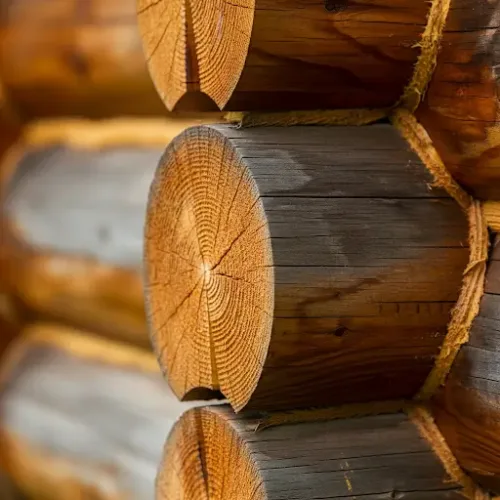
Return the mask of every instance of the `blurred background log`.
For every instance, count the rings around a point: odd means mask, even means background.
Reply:
[[[496,493],[500,495],[500,239],[497,239],[491,259],[487,276],[486,292],[482,299],[480,311],[473,325],[468,343],[462,347],[443,390],[437,399],[435,407],[437,423],[460,464],[473,478]]]
[[[187,498],[201,500],[292,500],[361,498],[383,500],[397,499],[414,500],[458,500],[463,498],[461,486],[451,478],[433,451],[432,445],[420,436],[418,430],[406,415],[398,414],[336,420],[325,422],[284,425],[255,432],[260,420],[259,415],[235,415],[228,407],[195,408],[186,412],[173,428],[167,442],[157,481],[157,500],[179,500]]]
[[[71,115],[91,117],[107,117],[113,115],[165,115],[165,109],[155,90],[148,73],[137,28],[135,0],[8,0],[0,3],[0,75],[10,99],[21,116],[27,120],[42,116]]]
[[[281,1],[267,0],[224,2],[209,0],[174,1],[164,0],[138,0],[138,21],[151,74],[160,95],[169,109],[211,110],[212,103],[227,110],[270,110],[382,107],[391,106],[398,100],[411,77],[419,52],[418,43],[426,25],[429,3],[409,0],[371,0],[368,4],[343,0],[310,1],[300,0]],[[200,92],[209,97],[204,102],[200,98]]]
[[[468,223],[458,204],[442,190],[432,187],[431,175],[391,125],[361,127],[269,127],[238,130],[228,125],[194,127],[181,134],[167,149],[152,186],[145,232],[146,292],[153,341],[159,360],[177,397],[189,399],[206,396],[202,389],[220,391],[238,411],[244,407],[262,410],[282,409],[412,397],[424,383],[443,341],[468,260]]]
[[[172,396],[159,371],[153,356],[135,348],[97,338],[89,334],[46,324],[37,324],[26,328],[19,340],[11,346],[0,371],[0,460],[15,482],[30,498],[58,500],[144,500],[154,497],[154,478],[162,452],[164,439],[179,414],[189,406],[179,402]]]
[[[62,121],[36,123],[26,128],[23,137],[6,155],[2,169],[3,174],[1,211],[4,228],[1,249],[3,264],[0,268],[9,289],[32,310],[60,321],[64,321],[149,348],[143,302],[141,269],[143,221],[148,190],[155,168],[165,146],[178,132],[197,121],[175,120],[113,120],[104,122]]]

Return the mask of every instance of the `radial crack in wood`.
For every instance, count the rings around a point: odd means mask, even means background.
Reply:
[[[405,415],[398,414],[281,426],[255,433],[260,415],[235,416],[228,407],[193,408],[185,413],[174,427],[166,443],[163,461],[158,472],[156,489],[158,500],[293,500],[363,498],[368,500],[456,500],[463,499],[460,485],[450,478],[432,449]]]
[[[458,205],[442,190],[432,188],[430,174],[390,125],[368,127],[235,129],[229,126],[192,127],[171,143],[156,174],[149,198],[145,248],[146,299],[153,343],[161,364],[175,393],[182,398],[202,397],[198,389],[220,391],[238,411],[246,406],[264,410],[413,397],[429,373],[446,333],[451,310],[458,297],[463,272],[468,260],[468,224]]]
[[[373,107],[387,107],[396,103],[410,78],[419,53],[418,43],[425,27],[429,6],[426,2],[413,2],[409,0],[373,0],[366,4],[362,2],[341,2],[343,8],[328,8],[322,0],[236,0],[138,0],[138,20],[150,72],[160,95],[169,109],[195,108],[202,110],[207,105],[197,99],[199,92],[206,94],[219,107],[231,110],[306,109]]]

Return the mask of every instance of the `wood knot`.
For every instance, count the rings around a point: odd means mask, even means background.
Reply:
[[[330,12],[338,13],[348,8],[348,0],[324,0],[325,9]]]

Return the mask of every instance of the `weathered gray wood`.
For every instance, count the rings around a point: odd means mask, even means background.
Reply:
[[[468,257],[468,225],[460,207],[444,191],[433,187],[429,171],[390,125],[359,127],[272,127],[244,129],[221,125],[188,129],[169,146],[157,173],[151,193],[146,232],[146,283],[153,343],[178,397],[197,397],[191,391],[202,386],[221,391],[236,408],[277,409],[412,397],[428,375],[447,329],[451,310],[458,297]]]
[[[460,486],[450,479],[432,449],[405,415],[398,414],[279,426],[255,432],[261,415],[243,414],[237,416],[227,407],[193,409],[184,414],[171,433],[166,445],[164,460],[157,480],[157,499],[172,500],[184,497],[215,500],[237,499],[274,500],[352,499],[359,498],[377,500],[402,499],[407,500],[462,499]],[[197,470],[205,471],[203,477],[197,477]]]
[[[460,350],[444,389],[436,401],[437,422],[461,465],[479,482],[496,493],[500,495],[500,285],[500,240],[496,239],[487,274],[485,293],[481,301],[480,310],[471,329],[469,341]]]
[[[120,267],[140,268],[142,252],[142,230],[148,191],[156,166],[161,155],[161,148],[111,147],[94,150],[74,148],[63,146],[54,146],[42,148],[31,148],[26,151],[10,184],[7,188],[6,211],[8,217],[30,245],[49,251],[87,256]]]
[[[179,403],[169,390],[160,373],[135,367],[133,355],[129,355],[130,364],[115,362],[113,356],[121,347],[111,345],[92,357],[70,352],[56,344],[32,342],[24,345],[21,356],[5,360],[4,366],[15,361],[10,371],[4,374],[0,405],[0,430],[2,437],[1,459],[7,462],[26,491],[43,493],[45,498],[64,500],[71,498],[92,498],[98,500],[144,500],[153,498],[154,479],[160,458],[165,437],[182,411],[190,406],[185,403]],[[70,334],[63,342],[69,346],[73,340]]]

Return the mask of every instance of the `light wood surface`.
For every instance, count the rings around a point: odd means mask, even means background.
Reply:
[[[446,332],[451,310],[457,298],[468,257],[466,219],[455,202],[439,189],[434,189],[427,170],[390,125],[363,127],[309,127],[246,129],[222,126],[191,128],[170,144],[157,172],[151,192],[146,227],[146,294],[153,345],[176,395],[185,399],[204,397],[202,388],[222,392],[237,410],[246,407],[269,410],[412,397],[420,387],[433,364]]]

